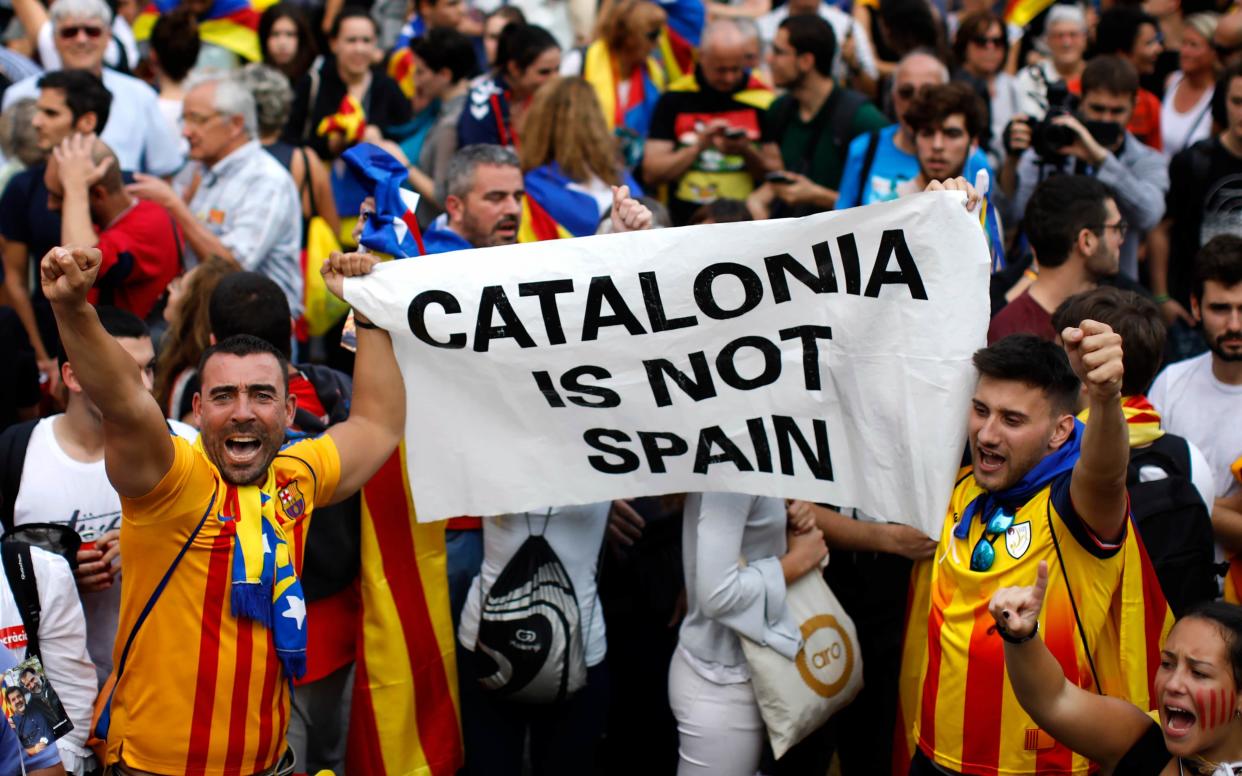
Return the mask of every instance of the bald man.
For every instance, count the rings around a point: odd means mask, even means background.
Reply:
[[[1222,68],[1242,62],[1242,13],[1234,12],[1221,17],[1213,37],[1213,45],[1216,50]]]
[[[779,149],[774,139],[764,132],[764,116],[775,95],[771,90],[752,76],[745,64],[752,37],[733,20],[724,19],[710,23],[702,36],[699,64],[694,72],[674,81],[656,105],[644,153],[643,168],[644,180],[651,185],[674,184],[670,212],[675,224],[685,224],[698,207],[722,198],[744,200],[769,171],[780,168]]]
[[[180,273],[182,236],[167,210],[153,202],[137,199],[127,193],[115,152],[92,134],[74,134],[62,141],[49,156],[44,178],[48,191],[48,209],[61,212],[62,245],[99,247],[104,259],[90,300],[97,304],[108,304],[127,310],[144,319],[148,318],[170,281]]]

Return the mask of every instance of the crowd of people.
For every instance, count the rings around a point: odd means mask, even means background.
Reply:
[[[383,681],[381,663],[357,670],[363,526],[393,507],[358,495],[394,455],[404,428],[406,397],[388,333],[340,302],[344,278],[366,275],[380,259],[357,246],[377,205],[343,156],[367,143],[405,167],[421,253],[432,254],[615,232],[817,215],[941,189],[964,190],[990,249],[990,322],[968,405],[967,451],[938,535],[838,505],[729,493],[688,493],[447,520],[441,585],[454,637],[461,756],[432,774],[967,774],[1242,773],[1242,215],[1242,6],[1227,0],[579,0],[311,2],[16,0],[0,4],[0,365],[0,675],[0,774],[346,774],[353,683]],[[754,642],[795,660],[804,638],[784,599],[791,583],[821,573],[856,627],[865,687],[851,703],[778,759],[772,752],[742,642]],[[560,680],[511,664],[499,615],[536,559],[563,578],[571,641]]]

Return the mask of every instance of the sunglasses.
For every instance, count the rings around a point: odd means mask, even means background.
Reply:
[[[645,37],[648,41],[653,42],[658,41],[661,35],[662,29],[660,28],[656,28],[645,33]]]
[[[995,564],[996,552],[994,545],[996,538],[1005,533],[1014,523],[1014,515],[999,509],[988,522],[983,535],[979,539],[972,551],[970,565],[972,571],[981,572],[988,572]]]
[[[1242,49],[1242,44],[1231,46],[1225,46],[1213,43],[1213,48],[1218,58],[1224,60],[1232,55]]]
[[[101,37],[104,31],[101,27],[86,25],[80,26],[68,26],[59,28],[58,33],[59,37],[68,40],[76,38],[83,33],[90,39],[95,39]]]
[[[981,47],[992,47],[1001,48],[1005,45],[1006,41],[1005,37],[1001,36],[990,37],[988,36],[979,36],[971,38],[971,42]]]

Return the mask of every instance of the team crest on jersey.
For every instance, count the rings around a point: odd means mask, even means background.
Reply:
[[[278,498],[282,508],[287,517],[291,519],[297,519],[305,513],[305,499],[301,493],[296,480],[292,480],[278,491]]]
[[[1029,549],[1032,537],[1031,523],[1027,521],[1011,525],[1007,530],[1005,537],[1007,551],[1013,559],[1020,559]]]

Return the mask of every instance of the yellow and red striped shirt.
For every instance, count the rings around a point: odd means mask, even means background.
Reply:
[[[968,504],[983,491],[968,475],[955,488],[935,558],[915,568],[922,575],[914,586],[903,664],[903,719],[912,722],[912,735],[924,754],[944,768],[968,774],[1039,774],[1051,776],[1088,773],[1091,764],[1040,730],[1018,704],[1006,675],[1002,641],[996,633],[987,605],[997,588],[1033,583],[1040,560],[1049,563],[1049,581],[1039,632],[1071,681],[1093,692],[1096,688],[1050,531],[1056,532],[1072,591],[1104,692],[1125,697],[1131,696],[1118,658],[1122,625],[1118,615],[1127,545],[1135,543],[1133,530],[1116,546],[1098,541],[1074,511],[1069,498],[1070,473],[1065,473],[1017,510],[1011,529],[993,538],[996,559],[991,569],[980,573],[970,569],[971,552],[985,534],[985,523],[975,519],[964,542],[952,533]]]
[[[235,619],[230,610],[230,590],[233,542],[219,516],[226,484],[205,455],[176,438],[173,466],[151,493],[136,499],[122,499],[122,599],[113,664],[120,666],[125,643],[142,609],[211,503],[211,512],[136,636],[125,669],[112,698],[107,760],[154,773],[235,776],[256,773],[273,766],[284,750],[289,708],[289,680],[278,661],[270,629],[249,619]],[[340,459],[334,442],[327,435],[294,443],[279,453],[268,472],[278,494],[276,514],[284,529],[296,571],[300,574],[306,534],[314,507],[330,500],[339,479]]]

